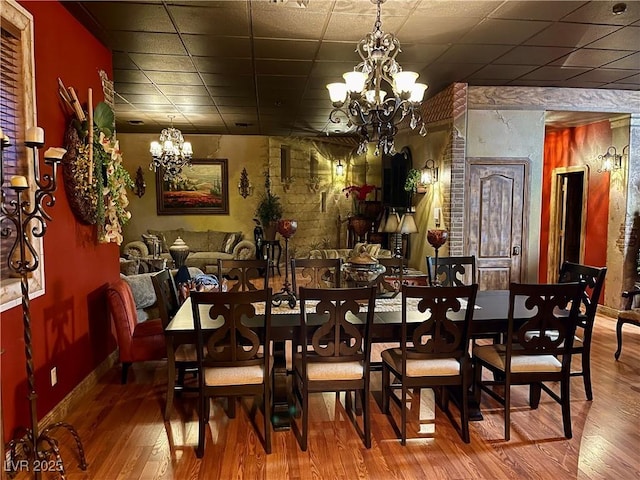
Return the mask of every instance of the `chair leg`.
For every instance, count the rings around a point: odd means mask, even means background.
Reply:
[[[569,377],[561,382],[561,401],[563,422],[565,437],[568,438],[572,438],[571,414],[570,413],[570,377]]]
[[[390,386],[389,388],[390,380],[390,371],[386,364],[383,361],[382,366],[382,412],[389,415],[389,404]]]
[[[469,424],[469,404],[468,406],[469,388],[468,381],[464,377],[462,383],[461,407],[460,411],[461,417],[461,424],[462,438],[465,443],[470,443]]]
[[[505,387],[504,401],[504,405],[505,411],[504,415],[505,419],[505,440],[508,441],[510,440],[510,385],[505,382],[504,389]]]
[[[615,353],[614,354],[615,359],[618,360],[621,353],[622,345],[622,327],[624,323],[622,320],[618,319],[616,327],[617,345],[617,349]]]
[[[407,388],[403,385],[401,389],[401,445],[406,445],[407,413]]]
[[[530,386],[530,397],[529,401],[531,409],[536,409],[538,408],[541,396],[541,392],[542,388],[540,383],[531,383]]]
[[[175,364],[169,360],[168,365],[167,394],[165,407],[164,418],[165,420],[169,420],[172,409],[173,399],[175,392]]]
[[[272,449],[271,444],[271,394],[269,386],[269,382],[267,382],[263,398],[264,427],[265,441],[265,450],[267,454],[270,454]]]
[[[121,381],[122,385],[127,383],[128,372],[130,365],[131,367],[131,362],[122,362],[122,372]]]
[[[229,419],[231,419],[235,418],[236,412],[236,398],[234,397],[227,397],[227,415]]]
[[[591,381],[590,362],[590,345],[588,346],[585,345],[585,347],[582,353],[582,374],[583,378],[586,397],[588,401],[592,401],[593,397]]]
[[[208,402],[208,398],[201,394],[199,399],[198,412],[199,417],[198,426],[198,443],[196,449],[196,458],[202,458],[204,454],[205,432],[205,427],[208,422],[207,408],[205,402]]]
[[[364,443],[366,448],[371,448],[371,439],[370,416],[370,407],[368,399],[368,395],[369,391],[367,387],[361,391],[362,399],[362,408],[364,428]]]
[[[301,451],[307,451],[308,429],[308,388],[305,382],[303,386],[302,410],[302,426]]]

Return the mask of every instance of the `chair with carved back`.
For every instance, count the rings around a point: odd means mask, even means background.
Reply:
[[[476,283],[476,260],[474,255],[469,256],[437,257],[438,264],[436,269],[435,262],[435,257],[426,256],[427,271],[430,285],[434,285],[437,277],[440,286],[456,286],[471,285]]]
[[[339,288],[341,285],[341,273],[342,259],[338,258],[332,259],[301,259],[291,258],[292,287],[297,296],[300,287],[303,286],[307,288]]]
[[[224,277],[228,279],[227,288],[229,292],[246,291],[250,291],[267,288],[269,279],[269,260],[264,259],[246,259],[242,260],[222,259],[218,259],[218,277],[222,282],[223,274],[223,270],[227,272]]]
[[[174,344],[173,337],[167,337],[167,357],[168,361],[167,392],[164,415],[165,420],[169,419],[173,403],[174,393],[184,391],[195,391],[195,388],[185,387],[184,380],[186,371],[196,372],[197,362],[195,344]],[[157,304],[163,326],[165,331],[180,306],[178,295],[173,276],[168,268],[155,273],[151,278],[157,300]],[[178,373],[178,380],[176,385],[176,369]]]
[[[538,407],[542,389],[561,406],[565,438],[572,438],[570,407],[570,374],[573,340],[579,319],[580,300],[584,290],[584,282],[548,284],[511,284],[506,340],[503,344],[477,345],[473,347],[473,359],[475,366],[474,388],[478,394],[484,391],[504,407],[505,441],[510,438],[511,385],[529,385],[529,406],[534,409]],[[556,393],[545,382],[560,383],[560,394]],[[482,379],[483,368],[493,373],[493,380]]]
[[[572,372],[570,376],[583,376],[585,393],[588,400],[593,399],[591,379],[590,357],[592,336],[599,298],[603,288],[607,267],[594,267],[565,261],[561,267],[559,278],[559,282],[575,282],[584,281],[586,286],[581,301],[581,312],[573,344],[572,353],[581,355],[582,370]]]
[[[371,448],[369,385],[371,338],[371,326],[374,314],[376,286],[372,287],[316,289],[300,287],[301,330],[299,338],[294,342],[293,357],[293,408],[301,414],[301,420],[293,419],[292,428],[302,451],[307,451],[309,415],[309,394],[321,392],[346,392],[345,409],[361,435],[366,448]],[[352,390],[356,396],[355,403],[362,406],[362,429],[358,424],[351,399]]]
[[[210,399],[216,397],[227,397],[229,402],[228,414],[231,419],[235,416],[235,397],[253,396],[255,404],[260,400],[263,419],[263,445],[266,453],[271,453],[271,373],[272,367],[271,326],[271,288],[237,292],[191,292],[190,296],[196,336],[199,394],[198,406],[199,424],[196,457],[203,458],[205,446],[205,431],[210,415]],[[257,413],[258,408],[253,408],[252,413]],[[255,417],[252,421],[256,426]]]
[[[470,286],[433,288],[425,286],[402,286],[402,319],[400,347],[388,349],[382,352],[382,383],[383,413],[390,414],[390,399],[401,408],[401,444],[406,445],[408,403],[420,405],[419,389],[441,387],[439,404],[459,433],[464,442],[469,443],[469,414],[467,397],[472,381],[471,360],[469,354],[471,323],[477,288],[476,284]],[[448,408],[448,388],[456,388],[460,393],[460,423],[455,422]],[[464,321],[455,321],[450,318],[451,313],[465,309]],[[417,301],[417,307],[409,308],[413,301]],[[394,394],[394,390],[400,390],[400,398]],[[415,393],[410,400],[409,393],[412,389]],[[398,381],[392,382],[392,377]]]

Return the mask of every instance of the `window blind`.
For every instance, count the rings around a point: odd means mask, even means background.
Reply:
[[[22,97],[19,93],[21,86],[21,45],[19,39],[3,28],[0,31],[0,50],[2,54],[0,58],[0,125],[5,135],[9,136],[11,145],[3,150],[2,154],[3,180],[6,186],[13,175],[26,175],[26,167],[20,160],[18,145],[24,145],[23,130],[20,126],[24,124],[21,111],[23,113]],[[0,278],[5,279],[9,277],[9,270],[7,266],[7,257],[15,239],[15,230],[10,237],[1,237],[0,250]],[[16,198],[11,189],[5,187],[5,204]],[[2,229],[9,226],[8,222],[3,222]]]

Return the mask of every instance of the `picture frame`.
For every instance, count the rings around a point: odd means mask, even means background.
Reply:
[[[221,215],[229,213],[228,159],[193,159],[190,166],[184,167],[179,175],[175,179],[168,181],[163,180],[163,173],[161,169],[156,170],[156,179],[157,215]]]

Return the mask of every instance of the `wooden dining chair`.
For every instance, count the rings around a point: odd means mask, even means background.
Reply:
[[[434,284],[437,277],[440,286],[459,286],[476,284],[476,260],[474,255],[469,256],[438,257],[436,266],[434,257],[426,256],[427,271],[430,285]]]
[[[621,311],[619,312],[616,326],[617,348],[614,354],[615,359],[618,360],[620,356],[622,348],[622,328],[624,324],[634,325],[632,326],[640,327],[640,307],[634,306],[635,297],[640,297],[640,289],[636,288],[632,290],[623,292],[622,296],[625,300]]]
[[[309,259],[291,258],[292,285],[293,291],[297,294],[301,285],[307,288],[339,288],[341,285],[341,273],[342,259],[338,258],[334,259]]]
[[[382,351],[382,378],[383,412],[390,415],[390,399],[398,404],[401,410],[401,444],[406,445],[408,404],[415,402],[420,405],[420,393],[414,393],[413,398],[409,400],[409,391],[413,389],[441,387],[440,406],[457,429],[464,442],[470,443],[468,421],[469,423],[468,393],[472,380],[469,346],[471,323],[477,290],[477,284],[469,286],[432,288],[425,286],[402,286],[402,318],[400,347]],[[448,408],[448,393],[446,389],[455,387],[459,390],[460,406],[460,423],[456,423]],[[465,309],[464,321],[455,321],[450,318],[451,313],[459,311]],[[408,308],[412,300],[417,301],[417,310]],[[400,390],[400,398],[394,394],[394,390]]]
[[[203,458],[205,445],[205,429],[209,422],[210,410],[210,398],[215,397],[225,397],[229,399],[228,414],[231,419],[235,416],[235,398],[250,395],[261,400],[263,419],[263,445],[266,453],[271,453],[271,367],[272,363],[271,342],[271,288],[239,292],[190,292],[192,311],[196,336],[199,392],[198,411],[199,418],[198,441],[196,457]]]
[[[229,292],[246,291],[250,291],[267,288],[269,280],[269,260],[253,259],[240,260],[232,259],[218,259],[218,278],[222,282],[223,272],[228,272],[223,276],[228,279],[227,287]]]
[[[197,372],[197,365],[196,348],[194,343],[175,345],[172,337],[167,337],[166,341],[167,349],[167,394],[164,415],[165,420],[169,419],[172,408],[175,393],[185,391],[197,391],[197,388],[185,387],[185,375],[186,371]],[[180,306],[179,299],[173,276],[167,268],[152,275],[151,279],[156,296],[158,308],[164,331],[167,328]],[[176,370],[178,374],[178,380],[176,385]]]
[[[318,289],[300,288],[301,325],[299,338],[294,343],[293,366],[293,407],[296,412],[301,414],[301,428],[296,419],[292,419],[292,428],[302,451],[307,451],[309,412],[309,395],[318,392],[346,392],[345,407],[356,428],[360,429],[352,408],[351,392],[361,397],[354,402],[362,407],[362,435],[365,448],[371,448],[369,392],[370,378],[371,327],[373,320],[376,287],[371,287]],[[360,314],[359,320],[353,316]],[[366,315],[362,313],[366,306]]]
[[[530,407],[538,408],[542,389],[561,406],[565,438],[572,438],[570,407],[570,372],[573,340],[579,319],[580,300],[584,290],[584,282],[549,284],[510,284],[508,326],[505,344],[474,346],[473,355],[476,379],[473,386],[488,394],[504,406],[505,440],[510,440],[511,385],[530,385]],[[483,367],[494,373],[492,381],[481,379]],[[560,382],[560,395],[543,382]],[[496,385],[504,389],[503,396],[495,389]],[[517,307],[520,317],[516,318]],[[570,304],[570,311],[565,310]]]
[[[569,262],[564,262],[560,269],[559,282],[574,282],[585,281],[585,288],[581,300],[581,310],[571,353],[581,355],[581,370],[571,372],[571,376],[582,376],[586,397],[590,402],[593,398],[591,379],[590,359],[592,336],[596,316],[598,301],[604,284],[607,267],[595,267]]]
[[[381,273],[376,281],[378,288],[378,298],[395,298],[402,290],[404,269],[406,266],[405,259],[401,257],[389,257],[387,258],[378,258],[378,262],[385,267],[385,272]]]

